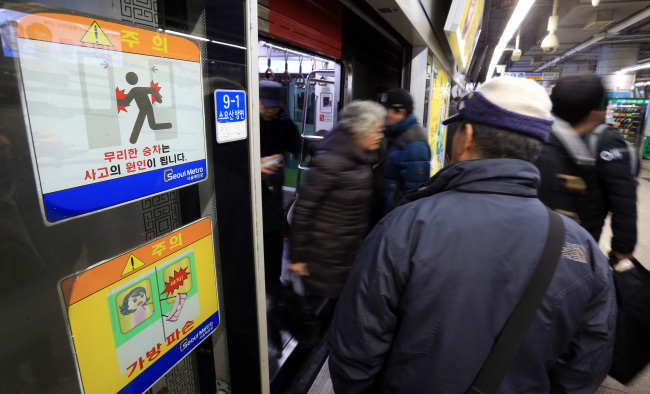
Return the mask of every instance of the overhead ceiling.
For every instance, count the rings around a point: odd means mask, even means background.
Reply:
[[[547,33],[548,19],[552,12],[553,0],[538,0],[521,26],[520,48],[522,52],[521,58],[514,63],[511,59],[511,50],[504,52],[499,64],[506,64],[509,71],[527,72],[538,71],[561,71],[564,65],[568,63],[576,65],[583,71],[595,71],[601,45],[620,45],[632,43],[640,45],[639,60],[650,59],[650,17],[643,19],[621,29],[619,24],[626,21],[650,7],[650,1],[603,0],[597,7],[593,7],[590,0],[560,0],[557,13],[559,19],[557,35],[560,45],[554,53],[545,53],[540,45]],[[493,52],[517,3],[517,0],[486,0],[486,8],[478,48],[466,79],[477,82],[484,80]],[[640,70],[637,74],[637,79],[650,79],[650,71]],[[596,42],[573,54],[575,48],[590,40]],[[615,34],[602,34],[612,30],[618,30]],[[514,37],[509,47],[514,48],[515,42]],[[570,57],[562,58],[565,53],[572,53]],[[553,64],[548,64],[560,57],[559,61]],[[482,56],[483,51],[487,53]]]

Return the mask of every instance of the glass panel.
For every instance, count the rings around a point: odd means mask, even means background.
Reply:
[[[0,294],[8,302],[2,310],[8,313],[11,323],[5,325],[0,343],[0,373],[1,391],[10,393],[79,392],[80,386],[56,283],[64,277],[114,257],[205,216],[212,217],[215,250],[228,268],[217,267],[219,283],[220,301],[241,298],[240,304],[233,300],[233,329],[247,332],[239,341],[246,340],[252,344],[235,356],[240,365],[246,363],[249,376],[259,361],[257,357],[253,247],[250,224],[250,195],[247,140],[220,147],[213,146],[213,104],[210,100],[214,80],[221,79],[246,88],[246,63],[244,1],[233,1],[207,6],[202,0],[191,0],[167,4],[151,1],[82,2],[70,0],[48,0],[49,5],[69,8],[75,11],[29,4],[0,5],[0,158],[0,274],[6,282]],[[82,128],[89,131],[83,138],[89,149],[103,149],[118,154],[120,146],[127,147],[133,121],[128,126],[126,139],[117,132],[126,112],[117,110],[115,88],[129,88],[125,74],[116,75],[111,71],[125,66],[127,57],[116,51],[85,50],[109,45],[101,31],[91,26],[81,39],[95,46],[72,52],[73,44],[60,41],[61,51],[53,55],[47,42],[57,22],[30,25],[21,30],[16,20],[34,12],[51,12],[107,20],[124,26],[125,30],[143,28],[169,35],[175,34],[198,42],[202,61],[194,71],[174,72],[176,63],[162,56],[139,75],[140,81],[156,80],[162,100],[154,104],[156,121],[144,123],[141,136],[156,131],[148,128],[153,123],[170,123],[175,126],[155,134],[155,145],[167,144],[170,138],[187,138],[187,133],[176,124],[206,130],[209,180],[149,197],[138,196],[132,201],[52,225],[44,220],[41,193],[50,181],[64,182],[66,175],[62,161],[79,141],[69,138]],[[226,326],[223,320],[218,332],[202,345],[199,358],[193,353],[155,385],[156,392],[214,392],[230,385],[225,337]],[[28,71],[34,96],[30,101],[37,116],[28,124],[22,98],[26,75],[19,72],[19,59]],[[204,117],[183,117],[187,94],[198,97],[205,110]],[[54,175],[42,183],[31,152],[47,151],[41,164],[50,166]],[[232,185],[237,198],[215,192],[214,183]],[[153,49],[165,51],[169,43],[160,38],[151,42]],[[123,35],[109,39],[111,45],[130,45]],[[259,379],[247,376],[252,392],[259,391]],[[51,134],[51,124],[67,125],[55,135]],[[140,105],[132,102],[126,113],[136,114]],[[239,309],[252,312],[253,318],[236,316]],[[145,314],[136,328],[144,327],[152,317]],[[233,278],[238,287],[222,283],[222,277]],[[33,37],[19,45],[18,35]],[[240,344],[234,334],[232,355]],[[108,193],[129,192],[118,187]],[[241,379],[241,367],[232,373]],[[218,152],[220,158],[212,162],[213,152]],[[59,60],[54,64],[47,63],[56,55]],[[125,329],[130,329],[132,321],[127,319]],[[234,212],[230,218],[224,211]],[[198,87],[190,92],[188,86]]]

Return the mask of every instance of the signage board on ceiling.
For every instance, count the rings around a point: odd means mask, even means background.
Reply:
[[[58,284],[70,335],[72,348],[78,370],[81,390],[85,393],[141,393],[147,390],[216,329],[219,324],[219,317],[211,222],[209,218],[204,218],[133,250],[62,279]]]
[[[451,6],[444,28],[445,33],[450,44],[451,49],[459,69],[464,72],[468,69],[473,54],[480,32],[484,7],[484,0],[454,0]]]
[[[200,50],[192,40],[138,27],[76,15],[60,13],[37,13],[17,16],[15,45],[19,66],[34,171],[42,210],[46,223],[54,223],[112,207],[198,182],[207,178],[205,135]]]
[[[558,80],[560,76],[560,72],[543,72],[542,75],[542,80],[546,81],[551,80]]]
[[[545,80],[543,74],[545,73],[537,72],[506,72],[502,74],[504,76],[518,78],[522,78],[534,80],[538,81]]]

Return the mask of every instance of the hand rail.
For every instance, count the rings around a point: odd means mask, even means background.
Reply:
[[[305,79],[303,74],[302,73],[302,61],[303,59],[302,54],[299,58],[299,73],[298,75],[295,79],[295,86],[298,87],[303,87],[305,84]]]
[[[275,76],[275,75],[271,68],[271,61],[270,54],[267,62],[268,67],[264,74],[264,80],[274,80]],[[269,75],[270,72],[270,77]]]
[[[280,81],[283,83],[290,83],[292,80],[291,74],[288,71],[288,52],[285,51],[284,55],[285,61],[285,70],[281,77]]]
[[[322,139],[322,136],[306,136],[305,132],[307,117],[307,113],[309,101],[309,92],[312,79],[318,74],[323,74],[335,76],[336,71],[333,69],[323,69],[319,70],[313,70],[308,74],[306,83],[305,84],[305,98],[303,104],[303,117],[301,125],[301,136],[302,140],[313,140]],[[304,157],[304,143],[301,143],[298,166],[296,186],[296,190],[300,188],[301,171],[309,171],[309,167],[303,167],[302,164]],[[335,81],[327,81],[320,82],[324,84],[335,84]],[[319,138],[313,138],[315,137],[321,137]]]

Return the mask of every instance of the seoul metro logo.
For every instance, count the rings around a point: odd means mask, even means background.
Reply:
[[[174,173],[174,171],[172,168],[164,170],[163,177],[164,182],[169,182],[186,177],[190,177],[198,179],[203,178],[204,171],[203,167],[198,167],[191,169],[185,170],[181,172]]]

